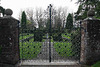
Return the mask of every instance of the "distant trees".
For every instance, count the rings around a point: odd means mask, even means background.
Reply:
[[[36,10],[30,9],[29,8],[27,9],[23,11],[22,10],[19,16],[19,20],[21,21],[20,25],[22,28],[26,28],[33,29],[35,27],[41,29],[49,29],[50,27],[50,19],[49,10],[43,10],[40,8],[36,8]],[[54,29],[59,29],[60,30],[65,28],[66,22],[67,13],[67,9],[65,8],[60,7],[57,9],[53,7],[52,6],[51,13],[51,28]]]
[[[37,8],[39,9],[36,9],[36,15],[35,13],[36,19],[36,23],[37,21],[38,27],[39,29],[43,29],[45,22],[42,20],[44,20],[43,15],[44,14],[42,9],[41,8]]]
[[[65,21],[67,20],[65,20],[67,16],[67,8],[58,7],[60,8],[56,9],[57,8],[51,8],[53,9],[52,12],[52,27],[53,29],[57,29],[62,30],[60,29],[65,28]]]

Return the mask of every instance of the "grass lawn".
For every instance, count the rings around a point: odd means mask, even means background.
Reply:
[[[98,63],[92,65],[91,67],[100,67],[100,61],[96,62]]]
[[[72,47],[72,43],[68,42],[54,42],[54,47],[57,52],[60,56],[67,57],[73,56]]]
[[[66,41],[63,39],[63,41],[59,42],[54,42],[54,47],[57,52],[60,56],[66,57],[70,57],[74,55],[74,51],[72,49],[72,45],[71,41]],[[62,36],[63,37],[68,38],[70,40],[71,38],[71,34],[69,33],[65,33],[67,34],[63,33]]]
[[[68,34],[62,34],[62,38],[63,37],[70,39],[71,39],[71,34],[67,33]]]
[[[33,42],[34,39],[33,39],[29,40],[29,42],[27,41],[28,42],[23,42],[23,45],[21,41],[20,43],[20,59],[31,59],[36,58],[38,54],[39,54],[41,50],[42,42]]]
[[[25,39],[31,36],[34,36],[34,34],[29,34],[25,33],[27,34],[24,33],[22,35],[21,33],[19,38],[20,40]]]

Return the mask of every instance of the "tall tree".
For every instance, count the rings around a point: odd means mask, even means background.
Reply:
[[[42,8],[38,8],[40,9],[36,9],[36,17],[35,15],[36,19],[36,20],[38,24],[39,29],[42,29],[44,25],[43,18],[43,13],[44,15]]]
[[[21,26],[23,29],[26,28],[27,21],[25,11],[22,12],[21,21]]]
[[[0,5],[0,10],[3,16],[4,16],[5,9],[1,6]]]
[[[30,8],[26,9],[26,12],[25,10],[27,17],[27,19],[31,21],[29,22],[32,22],[34,17],[33,10],[34,9],[28,9]]]
[[[52,8],[56,11],[54,13],[53,11],[51,12],[55,14],[51,16],[53,16],[53,25],[52,23],[53,28],[57,29],[61,29],[64,28],[65,24],[65,19],[67,15],[66,16],[67,12],[67,9],[60,7],[57,9]]]
[[[67,29],[71,30],[73,27],[73,18],[71,14],[69,13],[67,18],[66,25],[66,29]]]

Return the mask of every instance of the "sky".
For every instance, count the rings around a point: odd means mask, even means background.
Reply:
[[[76,12],[78,8],[78,5],[74,3],[78,2],[76,1],[78,0],[72,0],[74,1],[68,0],[1,0],[1,2],[0,6],[4,7],[5,9],[9,8],[13,10],[13,15],[12,16],[17,19],[20,12],[22,10],[29,8],[35,8],[33,9],[37,8],[41,8],[45,10],[48,8],[46,7],[50,5],[48,4],[53,4],[53,6],[57,7],[55,8],[61,7],[69,9],[68,10],[68,12],[73,13],[71,12]]]

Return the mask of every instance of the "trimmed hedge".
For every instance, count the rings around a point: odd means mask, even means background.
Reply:
[[[42,42],[43,36],[43,32],[39,30],[35,30],[34,33],[34,41],[37,41]]]
[[[62,41],[63,40],[62,37],[61,33],[57,32],[59,33],[53,33],[52,36],[54,41]]]

